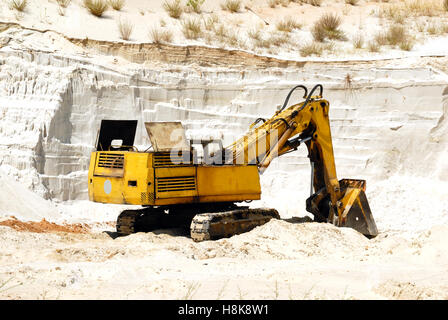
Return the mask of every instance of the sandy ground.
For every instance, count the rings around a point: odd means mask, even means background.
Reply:
[[[448,299],[448,254],[447,249],[448,234],[446,182],[438,182],[431,195],[422,193],[424,180],[420,180],[411,186],[408,178],[393,177],[387,181],[374,183],[368,196],[380,233],[379,237],[369,240],[352,229],[335,227],[330,224],[312,222],[299,204],[284,206],[278,198],[292,196],[294,183],[279,179],[289,186],[276,200],[267,194],[263,201],[279,209],[283,220],[274,220],[247,233],[216,241],[193,242],[186,231],[179,229],[159,230],[117,238],[114,228],[114,213],[98,204],[81,201],[59,204],[58,209],[66,212],[65,223],[29,222],[5,218],[0,223],[0,297],[6,299],[273,299]],[[435,207],[425,216],[425,196]],[[104,221],[95,223],[91,221],[92,217]],[[408,187],[403,187],[403,181],[408,181]]]
[[[0,297],[7,299],[234,299],[447,299],[448,285],[446,243],[447,226],[435,227],[410,239],[383,234],[374,240],[368,240],[351,229],[339,229],[328,224],[306,223],[283,221],[272,221],[250,232],[227,239],[195,243],[179,230],[163,230],[117,238],[113,232],[73,233],[34,233],[13,231],[7,227],[0,226],[0,236],[2,247],[0,274],[3,282],[10,280],[1,289]]]

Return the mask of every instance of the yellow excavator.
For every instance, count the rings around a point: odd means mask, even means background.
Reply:
[[[88,179],[89,200],[104,203],[142,205],[141,209],[125,210],[117,218],[117,232],[121,235],[174,227],[190,227],[191,238],[195,241],[213,240],[246,232],[275,218],[280,218],[277,210],[269,208],[253,208],[236,204],[261,199],[260,175],[275,158],[295,150],[302,144],[306,145],[311,165],[311,195],[306,201],[306,210],[314,215],[314,221],[331,223],[340,227],[350,227],[370,238],[379,234],[365,194],[366,180],[337,179],[329,118],[329,102],[322,98],[323,85],[315,85],[309,93],[305,86],[299,85],[291,89],[282,105],[271,119],[257,119],[250,127],[247,133],[228,147],[223,148],[221,141],[187,140],[181,122],[146,122],[145,126],[151,143],[148,149],[140,152],[134,145],[137,120],[102,120],[97,140],[97,150],[91,154]],[[289,99],[296,89],[304,90],[304,101],[288,106]]]

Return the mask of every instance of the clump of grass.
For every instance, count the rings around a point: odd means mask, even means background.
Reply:
[[[61,7],[63,8],[67,8],[71,2],[71,0],[57,0],[57,4]]]
[[[294,29],[301,29],[302,27],[303,26],[294,19],[290,17],[286,17],[286,18],[282,20],[277,23],[276,27],[278,31],[289,32],[290,32]]]
[[[125,3],[125,1],[123,0],[109,0],[109,5],[115,10],[119,11],[124,7]]]
[[[441,12],[442,8],[440,1],[428,0],[407,0],[404,4],[406,10],[411,13],[415,16],[427,16],[431,17],[437,15],[440,10]]]
[[[104,0],[84,0],[84,5],[90,12],[92,14],[98,17],[101,17],[106,10],[107,10],[108,6],[107,2]]]
[[[268,4],[271,8],[275,8],[279,3],[279,0],[268,0]]]
[[[252,40],[258,41],[262,39],[261,29],[252,29],[247,32],[249,38],[254,39]]]
[[[393,45],[397,45],[403,42],[407,39],[407,34],[405,28],[401,25],[392,25],[387,32],[386,37],[388,44]]]
[[[313,6],[321,6],[322,2],[322,0],[307,0],[307,3]]]
[[[448,32],[448,24],[440,23],[441,22],[437,23],[433,22],[427,26],[426,30],[429,34],[434,35],[440,35],[444,34]]]
[[[171,2],[165,1],[163,4],[163,8],[166,10],[170,17],[177,19],[179,19],[182,13],[183,13],[183,9],[180,0],[174,0]]]
[[[202,29],[202,25],[200,20],[196,18],[190,18],[183,20],[181,23],[182,27],[182,31],[184,35],[187,39],[195,39],[199,38],[202,34],[203,33]]]
[[[11,10],[14,9],[20,12],[23,12],[26,8],[28,4],[28,1],[26,0],[9,0],[9,7]]]
[[[380,16],[385,16],[390,19],[397,23],[402,23],[407,17],[411,16],[415,17],[426,16],[431,17],[440,15],[444,10],[444,4],[446,0],[441,1],[439,0],[405,0],[398,3],[391,4],[390,6],[386,6],[381,9],[379,13]]]
[[[363,34],[358,34],[354,36],[352,40],[353,46],[353,47],[357,49],[361,49],[363,47],[364,43],[364,39],[362,35]]]
[[[183,300],[191,300],[193,297],[197,292],[201,285],[199,282],[192,282],[187,285],[187,287],[186,292],[183,298]]]
[[[382,8],[379,12],[379,17],[385,17],[390,20],[391,20],[396,23],[403,23],[409,15],[409,12],[407,12],[405,7],[401,4],[392,4],[394,5],[387,6]]]
[[[14,279],[14,277],[12,277],[5,281],[0,281],[0,293],[11,289],[15,287],[17,287],[23,285],[23,283],[22,282],[18,282],[18,283],[14,285],[10,285],[9,287],[6,286],[8,283]]]
[[[445,11],[448,11],[448,0],[443,0],[443,4],[442,4]]]
[[[67,7],[68,7],[71,2],[71,0],[57,0],[58,8],[58,14],[61,16],[65,16],[65,12]]]
[[[122,20],[120,19],[117,23],[121,38],[121,39],[125,40],[129,40],[133,30],[134,26],[132,22],[128,20]]]
[[[399,48],[404,51],[409,51],[413,49],[414,43],[412,39],[408,38],[405,39],[405,40],[399,43]]]
[[[387,34],[383,32],[379,32],[374,36],[374,40],[379,46],[383,46],[388,44]]]
[[[267,40],[270,44],[270,46],[276,46],[278,47],[288,43],[290,40],[290,39],[287,33],[272,33]]]
[[[324,48],[323,44],[317,42],[313,42],[302,46],[299,50],[301,56],[306,57],[311,55],[315,55],[319,56],[323,54]]]
[[[207,31],[212,31],[215,27],[216,24],[219,23],[219,16],[213,14],[209,16],[208,17],[203,19],[204,26]]]
[[[168,30],[160,28],[154,28],[149,31],[149,36],[153,43],[159,44],[162,43],[168,43],[172,42],[173,36],[172,32]]]
[[[220,24],[213,29],[213,30],[215,34],[218,39],[218,40],[222,41],[228,36],[229,32],[227,28],[222,24]]]
[[[380,45],[374,40],[368,43],[367,47],[370,52],[379,52],[380,50]]]
[[[426,28],[426,23],[423,21],[417,21],[415,24],[416,29],[420,32],[424,32]]]
[[[186,7],[199,14],[200,12],[201,14],[201,7],[205,1],[206,0],[187,0]]]
[[[225,43],[232,47],[236,47],[241,46],[241,44],[237,34],[234,30],[230,29],[229,29],[227,33],[227,37],[225,39]]]
[[[352,5],[354,6],[358,4],[359,0],[345,0],[345,3],[348,4]]]
[[[374,42],[379,46],[387,45],[394,46],[398,46],[400,49],[408,51],[412,49],[413,45],[413,40],[408,34],[404,26],[396,24],[390,26],[388,30],[384,33],[379,33],[375,35]]]
[[[226,0],[225,2],[221,4],[221,8],[230,12],[233,13],[239,12],[239,11],[241,8],[241,0]]]
[[[346,40],[345,34],[339,29],[341,22],[341,18],[335,14],[327,13],[322,16],[314,24],[311,31],[314,39],[317,41],[322,42],[326,39]]]

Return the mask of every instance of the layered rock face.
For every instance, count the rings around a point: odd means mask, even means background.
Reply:
[[[448,81],[445,75],[428,67],[412,68],[350,63],[308,63],[301,67],[256,69],[252,68],[217,68],[193,66],[151,67],[139,64],[130,64],[127,68],[101,65],[85,59],[52,53],[3,50],[0,54],[0,163],[6,171],[46,198],[65,200],[87,198],[87,169],[102,119],[135,119],[139,121],[135,145],[142,151],[150,145],[143,125],[144,121],[168,121],[181,120],[186,128],[188,138],[222,139],[225,146],[246,131],[251,123],[258,117],[271,117],[294,85],[303,83],[310,88],[320,82],[324,87],[324,96],[330,103],[330,116],[337,169],[340,177],[374,177],[381,179],[397,173],[410,173],[418,175],[430,175],[442,179],[448,179],[447,152]],[[273,161],[270,169],[291,172],[298,175],[309,170],[306,148]],[[303,101],[299,91],[292,96],[291,103]]]

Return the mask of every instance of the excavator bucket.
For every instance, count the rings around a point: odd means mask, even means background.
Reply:
[[[344,208],[338,223],[339,227],[348,227],[353,228],[367,237],[372,238],[378,235],[377,227],[372,215],[368,201],[365,192],[365,180],[358,180],[344,179],[340,181],[341,190],[345,190],[344,195],[341,201]]]

